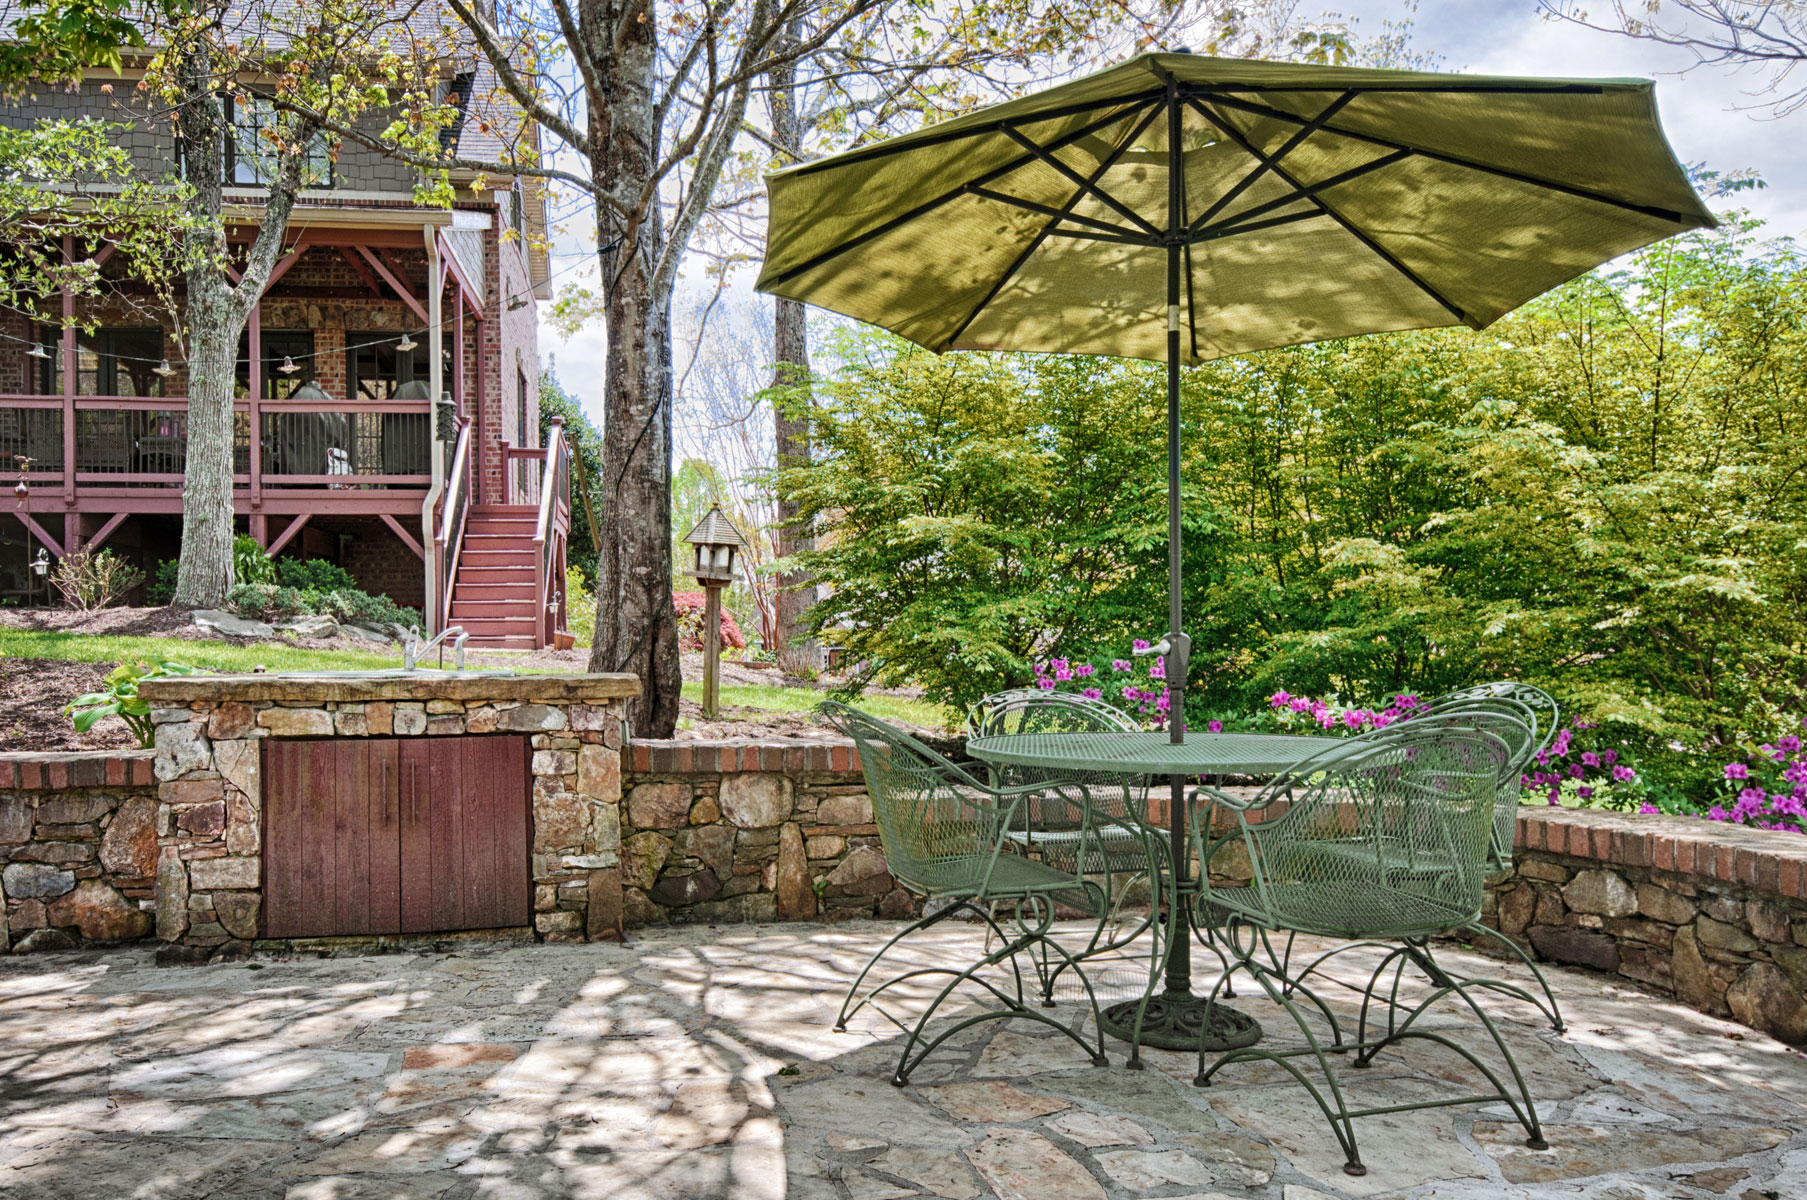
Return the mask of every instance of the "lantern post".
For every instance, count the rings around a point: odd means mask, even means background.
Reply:
[[[694,566],[685,573],[697,579],[705,591],[703,644],[705,661],[703,711],[706,718],[715,719],[719,710],[720,620],[720,594],[723,587],[733,581],[737,552],[747,546],[745,539],[716,504],[683,539],[695,548]]]

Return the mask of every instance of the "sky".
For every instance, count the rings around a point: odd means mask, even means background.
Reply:
[[[1550,20],[1540,14],[1536,0],[1422,0],[1416,10],[1410,46],[1442,57],[1440,69],[1473,73],[1566,76],[1642,77],[1655,79],[1662,122],[1681,163],[1702,163],[1724,172],[1753,168],[1769,186],[1740,193],[1737,202],[1767,222],[1772,236],[1807,233],[1807,158],[1795,146],[1807,133],[1807,110],[1779,119],[1751,109],[1762,104],[1763,74],[1704,65],[1688,70],[1694,59],[1687,52]],[[543,362],[555,363],[561,382],[582,401],[587,415],[600,426],[602,419],[604,339],[595,323],[567,339],[546,322],[543,304],[540,347]],[[1354,23],[1358,33],[1379,34],[1383,23],[1406,16],[1406,0],[1339,0],[1333,8]],[[595,280],[593,254],[554,254],[555,284]],[[1310,0],[1299,4],[1301,16],[1312,11]],[[1609,0],[1599,0],[1593,7],[1605,11]],[[683,283],[677,306],[684,305]]]

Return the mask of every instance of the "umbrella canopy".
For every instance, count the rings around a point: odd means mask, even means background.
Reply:
[[[1617,255],[1712,221],[1663,138],[1650,81],[1516,78],[1321,67],[1155,52],[1074,82],[867,147],[772,174],[768,249],[758,288],[873,323],[931,349],[1003,349],[1167,358],[1170,315],[1162,282],[1177,257],[1178,362],[1189,363],[1259,349],[1372,332],[1459,324],[1482,328],[1521,303]]]

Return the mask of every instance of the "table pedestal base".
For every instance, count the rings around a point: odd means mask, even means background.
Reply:
[[[1210,1008],[1210,1028],[1201,1041],[1206,1015],[1206,1000],[1188,993],[1167,992],[1149,998],[1143,1017],[1139,1040],[1142,1045],[1172,1050],[1189,1051],[1224,1051],[1252,1045],[1262,1037],[1261,1027],[1253,1018],[1219,1001]],[[1135,1022],[1140,1000],[1119,1002],[1103,1010],[1099,1026],[1103,1032],[1128,1043],[1135,1040]]]

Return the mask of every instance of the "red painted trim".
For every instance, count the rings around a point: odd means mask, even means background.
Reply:
[[[424,322],[430,322],[426,309],[415,296],[412,290],[404,284],[382,259],[365,246],[358,245],[353,248],[368,262],[370,266],[394,291],[399,298]]]
[[[303,529],[311,518],[312,513],[303,513],[290,522],[267,549],[267,555],[273,558]]]
[[[472,284],[445,240],[443,229],[439,235],[440,241],[441,261],[458,284],[459,295],[461,303],[469,307],[470,311],[480,318],[485,314],[483,308],[476,299],[478,291]]]
[[[422,545],[390,514],[385,512],[378,514],[380,519],[387,524],[400,540],[413,552],[424,561],[426,557]]]
[[[129,512],[118,512],[108,519],[94,536],[88,539],[87,546],[91,551],[102,545],[128,516],[133,515]]]
[[[41,541],[59,558],[64,556],[65,552],[61,543],[54,538],[25,511],[15,510],[18,517],[37,538]]]
[[[352,247],[343,245],[338,248],[343,258],[364,281],[374,296],[380,299],[386,298],[381,284]]]

